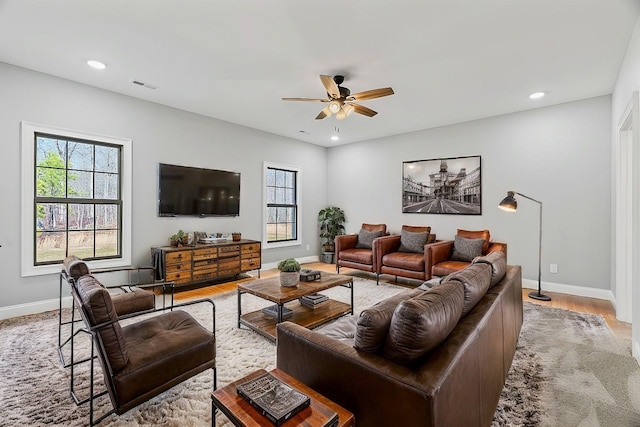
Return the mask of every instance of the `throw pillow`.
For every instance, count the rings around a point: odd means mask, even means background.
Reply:
[[[383,356],[398,363],[409,365],[419,362],[424,355],[444,341],[456,326],[461,316],[464,298],[463,290],[460,283],[450,282],[426,291],[411,299],[400,303],[394,312],[384,348]]]
[[[369,231],[362,229],[359,231],[356,248],[372,249],[373,240],[381,236],[382,236],[382,231]]]
[[[475,258],[482,255],[482,248],[485,242],[484,239],[469,239],[457,236],[455,238],[452,256],[451,257],[452,260],[470,262]]]
[[[400,245],[398,251],[401,252],[424,253],[424,246],[427,241],[429,233],[427,232],[412,232],[401,230]]]
[[[384,345],[394,311],[399,303],[420,294],[423,291],[417,290],[409,290],[395,295],[379,302],[369,308],[362,311],[357,320],[357,325],[355,335],[354,346],[357,350],[374,353],[380,352]]]

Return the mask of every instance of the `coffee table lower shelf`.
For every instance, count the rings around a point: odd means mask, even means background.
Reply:
[[[296,302],[283,305],[292,310],[292,315],[284,321],[290,321],[307,328],[312,329],[337,318],[352,313],[351,305],[346,303],[334,300],[328,300],[315,308],[311,308],[303,306]],[[260,310],[241,315],[239,322],[249,328],[274,341],[276,340],[276,327],[277,323],[276,318],[265,314]]]

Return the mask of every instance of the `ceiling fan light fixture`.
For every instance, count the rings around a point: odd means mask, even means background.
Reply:
[[[345,104],[342,108],[342,109],[345,113],[347,117],[351,115],[355,110],[355,109],[352,105],[348,104]]]
[[[346,118],[347,116],[347,115],[344,108],[341,108],[336,115],[336,119],[338,120],[342,120]]]
[[[335,100],[334,100],[330,102],[328,106],[330,111],[335,114],[339,112],[341,109],[341,104],[339,101]]]

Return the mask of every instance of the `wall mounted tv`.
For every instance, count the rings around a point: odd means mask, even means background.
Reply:
[[[159,216],[193,215],[202,217],[211,216],[238,216],[240,199],[240,173],[220,170],[198,168],[159,163]]]

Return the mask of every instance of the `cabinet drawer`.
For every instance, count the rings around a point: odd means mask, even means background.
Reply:
[[[176,282],[174,283],[179,284],[186,283],[191,281],[192,277],[191,271],[179,271],[181,272],[167,273],[166,276],[166,281]]]
[[[229,246],[218,247],[220,257],[225,256],[239,255],[240,251],[240,246],[238,245],[231,245]]]
[[[253,244],[248,244],[242,245],[242,251],[243,257],[245,254],[254,253],[260,253],[261,249],[261,244],[257,243]]]
[[[241,263],[241,270],[243,271],[256,270],[261,268],[261,260],[258,256],[257,258],[243,259]]]
[[[194,260],[193,263],[193,270],[206,269],[211,267],[212,265],[215,269],[216,264],[217,266],[218,260],[216,259],[205,259],[201,260]]]
[[[179,264],[171,264],[166,266],[166,273],[168,274],[176,272],[184,271],[188,271],[187,272],[191,270],[191,263],[181,263]]]
[[[211,279],[213,279],[217,277],[217,270],[213,270],[215,271],[204,271],[194,272],[193,276],[193,280],[196,281]]]
[[[193,251],[193,259],[196,260],[206,259],[217,258],[218,254],[217,249],[215,248],[208,248],[204,249],[198,249]]]
[[[181,263],[186,261],[190,261],[192,258],[192,250],[185,250],[187,251],[182,251],[170,252],[166,253],[166,264]]]

